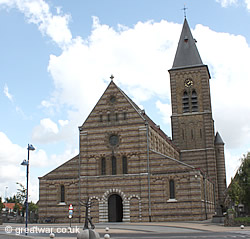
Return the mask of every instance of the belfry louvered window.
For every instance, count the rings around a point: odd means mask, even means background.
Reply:
[[[195,90],[194,91],[193,89],[191,98],[192,108],[192,112],[197,112],[198,110],[198,101],[197,94]]]
[[[189,96],[187,92],[188,91],[184,91],[182,99],[183,107],[183,113],[185,113],[189,112]]]

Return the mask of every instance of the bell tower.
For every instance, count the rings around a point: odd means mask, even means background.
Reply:
[[[172,130],[172,137],[174,144],[180,149],[180,160],[201,169],[215,184],[216,197],[218,198],[217,174],[215,148],[214,123],[212,116],[210,93],[210,84],[209,86],[210,74],[207,65],[204,65],[202,61],[196,46],[196,41],[193,37],[186,18],[185,18],[175,57],[172,68],[169,71],[170,76],[171,94],[172,114],[171,118]]]

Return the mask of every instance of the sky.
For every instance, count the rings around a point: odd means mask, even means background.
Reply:
[[[71,0],[0,0],[0,166],[0,198],[14,196],[18,187],[16,182],[22,183],[26,188],[26,168],[20,165],[23,160],[27,158],[27,147],[30,143],[37,149],[30,152],[29,196],[34,203],[39,199],[39,186],[38,179],[74,156],[78,154],[78,126],[82,125],[88,115],[110,82],[110,75],[114,75],[114,82],[124,91],[171,137],[171,117],[169,70],[172,66],[184,19],[184,5],[186,9],[186,16],[203,62],[208,65],[211,76],[210,82],[213,116],[215,124],[215,131],[219,131],[225,143],[225,154],[228,185],[240,164],[240,158],[250,150],[250,105],[248,100],[250,85],[250,33],[249,29],[250,15],[250,0],[175,0]]]

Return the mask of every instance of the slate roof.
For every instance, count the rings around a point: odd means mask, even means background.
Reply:
[[[196,46],[196,41],[193,37],[187,21],[186,18],[185,18],[182,30],[177,49],[173,64],[172,69],[179,68],[183,68],[195,66],[203,65],[203,63],[199,54],[198,50]]]
[[[220,132],[217,132],[215,138],[215,144],[223,144],[224,146],[224,142],[221,137],[219,133]]]

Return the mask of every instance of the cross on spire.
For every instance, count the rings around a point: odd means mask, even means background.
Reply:
[[[180,9],[184,11],[184,18],[186,18],[186,11],[188,8],[187,9],[185,4],[184,3],[184,8]]]
[[[111,74],[110,78],[113,82],[114,77],[113,74]]]

